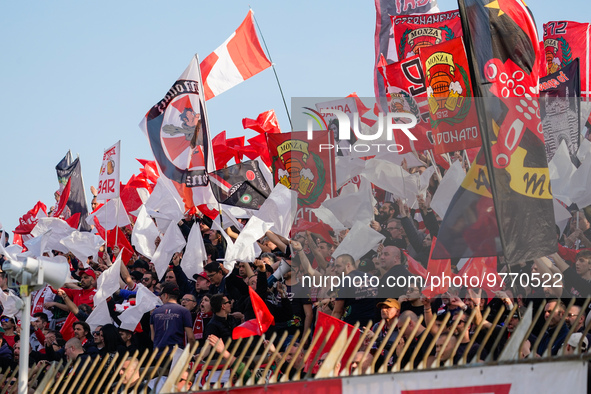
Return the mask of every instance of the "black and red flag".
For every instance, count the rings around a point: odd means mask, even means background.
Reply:
[[[229,205],[252,209],[258,209],[264,202],[269,195],[271,190],[259,168],[259,163],[255,160],[245,161],[211,173],[209,175],[210,184],[213,192],[218,202]]]
[[[67,201],[67,207],[69,208],[71,215],[80,214],[80,226],[79,230],[84,231],[90,231],[90,227],[85,220],[88,215],[88,210],[81,169],[80,158],[72,159],[71,151],[69,151],[60,162],[55,166],[59,183],[65,187],[69,180],[71,183],[69,197]]]
[[[539,77],[540,53],[536,26],[533,17],[525,4],[520,0],[458,0],[475,96],[482,97],[477,103],[484,156],[488,170],[488,178],[474,178],[473,184],[465,186],[481,189],[487,182],[494,205],[503,254],[508,262],[528,260],[556,252],[556,239],[552,197],[537,97]],[[445,217],[453,214],[451,207]],[[455,222],[458,227],[463,224]]]

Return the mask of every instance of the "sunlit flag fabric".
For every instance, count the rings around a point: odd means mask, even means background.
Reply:
[[[275,323],[274,318],[265,303],[255,291],[249,286],[249,293],[253,309],[255,314],[255,318],[247,321],[234,328],[232,334],[232,339],[245,338],[256,335],[259,336],[265,333],[269,328],[269,327]]]
[[[265,55],[258,39],[253,22],[253,11],[249,10],[247,17],[233,34],[218,48],[201,62],[201,72],[203,76],[205,100],[211,99],[271,66],[270,62]]]
[[[540,55],[536,25],[529,10],[521,0],[460,0],[459,3],[467,52],[472,63],[470,68],[476,97],[483,97],[478,103],[479,119],[484,153],[488,169],[488,181],[496,213],[502,249],[506,260],[511,263],[551,254],[557,251],[552,196],[537,97],[539,77],[539,59]]]
[[[201,82],[201,77],[197,56],[193,56],[189,65],[162,99],[148,111],[140,126],[146,135],[158,166],[160,174],[171,180],[182,197],[185,204],[185,210],[204,203],[216,203],[208,184],[207,173],[215,170],[214,161]]]

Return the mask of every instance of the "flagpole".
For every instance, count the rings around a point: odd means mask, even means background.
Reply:
[[[284,105],[290,125],[293,132],[293,126],[288,108],[282,88],[273,62],[265,40],[257,20],[252,9],[249,4],[249,10],[252,11],[252,15],[256,25],[266,51],[274,73],[280,92]]]

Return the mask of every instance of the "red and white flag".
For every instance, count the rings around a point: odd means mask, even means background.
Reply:
[[[120,140],[116,144],[105,150],[101,167],[99,174],[99,185],[97,197],[98,201],[107,201],[107,200],[119,197],[120,191],[120,169],[119,165],[120,161]]]
[[[203,79],[205,101],[211,99],[271,66],[271,62],[266,57],[256,34],[253,22],[253,12],[251,9],[247,16],[235,32],[219,47],[202,61],[200,65]]]

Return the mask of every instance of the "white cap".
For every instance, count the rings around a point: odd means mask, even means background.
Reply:
[[[567,344],[574,348],[577,348],[582,336],[582,333],[573,333],[570,338]],[[581,352],[585,352],[588,348],[589,343],[587,337],[584,337],[583,340],[581,347]]]

